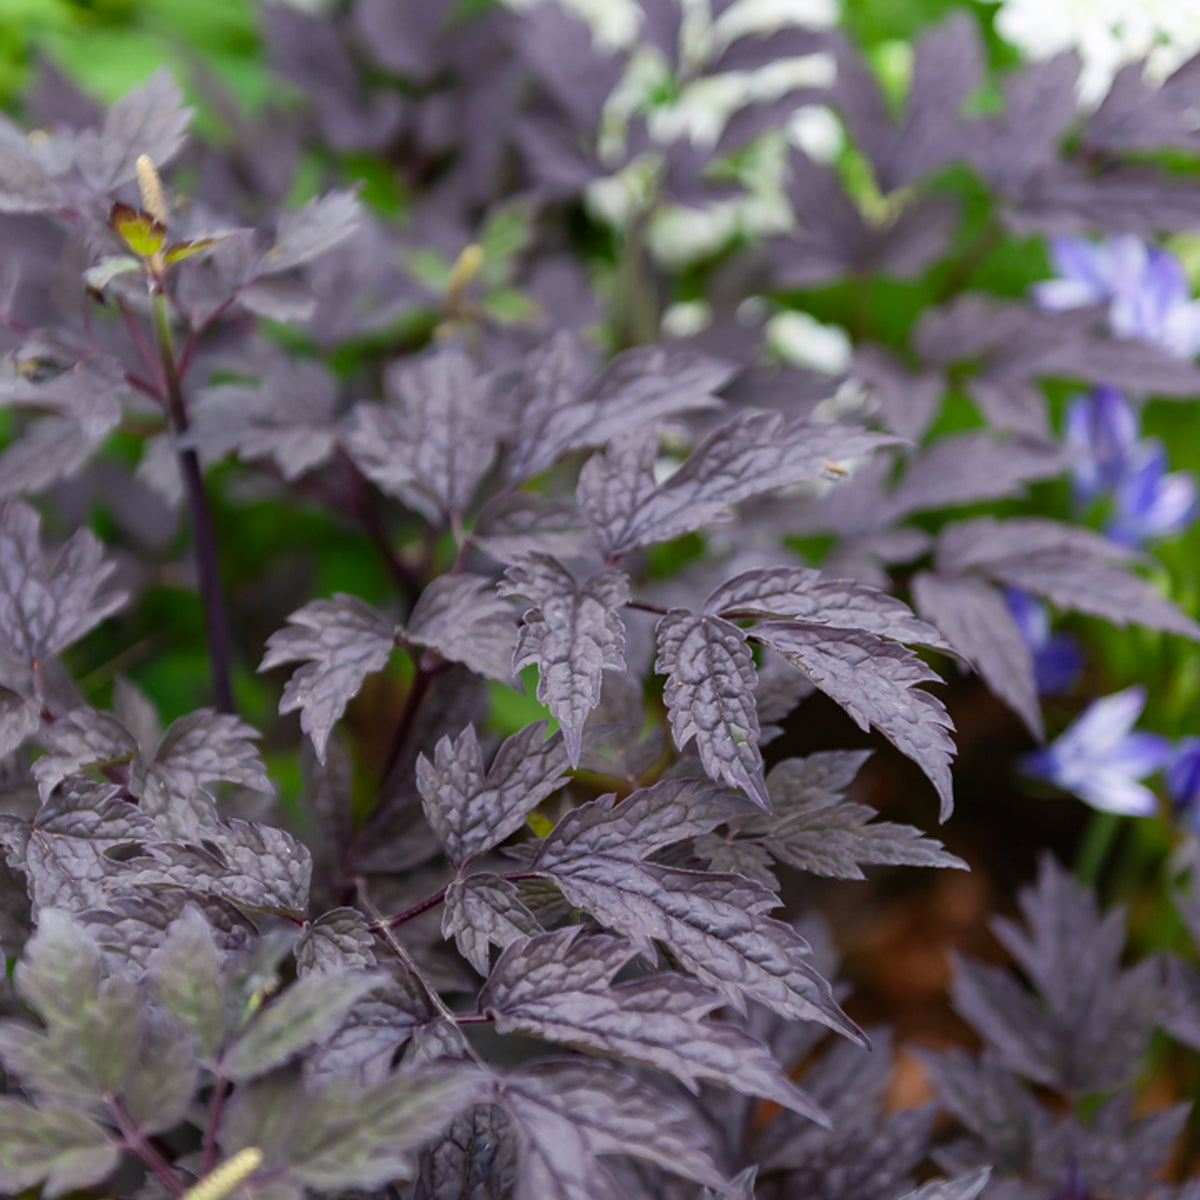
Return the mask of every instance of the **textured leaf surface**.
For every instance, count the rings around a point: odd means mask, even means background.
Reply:
[[[573,905],[587,909],[601,922],[642,947],[656,940],[666,944],[685,968],[716,988],[733,1006],[744,1009],[746,998],[756,999],[786,1016],[824,1022],[854,1038],[858,1032],[837,1008],[828,985],[808,963],[808,945],[792,927],[765,915],[778,901],[763,885],[742,877],[681,870],[639,861],[640,857],[686,836],[707,832],[731,815],[721,789],[687,781],[665,781],[614,806],[612,797],[603,797],[567,814],[547,840],[532,865],[550,874]]]
[[[148,760],[138,765],[137,773],[144,778],[154,778],[169,790],[186,794],[218,781],[230,782],[262,792],[273,791],[254,742],[261,736],[258,732],[233,715],[203,709],[178,719],[169,726]]]
[[[658,656],[654,670],[667,676],[664,693],[675,744],[681,750],[694,739],[704,769],[714,779],[742,789],[762,808],[771,807],[763,777],[763,763],[758,744],[760,733],[755,696],[757,676],[750,648],[742,629],[723,619],[675,609],[662,618],[657,625]]]
[[[80,530],[52,557],[42,550],[39,533],[40,519],[35,511],[23,503],[8,503],[0,513],[0,637],[18,658],[29,664],[65,649],[125,603],[126,594],[102,590],[115,565],[105,560],[100,542],[88,530]]]
[[[443,909],[442,932],[444,937],[453,937],[460,952],[481,975],[488,975],[490,946],[506,947],[515,941],[533,937],[541,932],[541,926],[534,914],[521,902],[517,887],[501,877],[487,873],[479,873],[454,882],[447,888]]]
[[[645,438],[615,442],[606,453],[592,457],[581,472],[577,499],[595,526],[603,551],[612,557],[637,547],[671,539],[724,519],[734,503],[786,486],[836,477],[840,459],[861,457],[898,439],[845,426],[786,419],[777,413],[742,414],[708,436],[665,483],[656,487],[652,471],[654,447],[647,452]]]
[[[609,1154],[625,1154],[649,1161],[692,1180],[724,1190],[724,1182],[700,1135],[684,1112],[629,1077],[594,1063],[550,1062],[523,1068],[503,1081],[503,1104],[513,1121],[520,1144],[520,1168],[516,1194],[518,1200],[613,1200],[622,1193],[597,1157]]]
[[[436,745],[432,762],[423,755],[417,761],[417,781],[426,815],[453,863],[460,864],[495,846],[520,828],[529,812],[566,782],[567,758],[561,735],[545,738],[546,722],[532,724],[503,742],[486,772],[473,725],[466,728],[453,742],[446,736]]]
[[[570,763],[577,767],[582,749],[582,732],[588,713],[599,703],[604,670],[625,671],[625,630],[619,609],[630,600],[629,578],[617,568],[602,569],[580,584],[556,559],[538,553],[508,568],[503,586],[506,595],[522,595],[536,604],[524,613],[513,662],[515,671],[535,663],[539,671],[538,698],[561,724]]]
[[[644,425],[677,412],[718,407],[721,403],[713,395],[734,373],[729,366],[695,355],[653,348],[630,350],[616,357],[599,377],[588,381],[588,363],[574,337],[562,332],[528,356],[517,396],[520,414],[514,446],[506,462],[506,474],[517,481],[548,468],[561,454],[580,448],[602,446],[636,424]]]
[[[432,521],[464,511],[495,455],[497,434],[489,403],[489,385],[460,350],[446,347],[415,362],[404,360],[393,365],[386,374],[387,405],[361,404],[356,407],[345,436],[345,447],[362,471],[383,490],[398,497]]]
[[[941,801],[940,816],[946,820],[953,808],[949,762],[955,750],[949,734],[950,720],[940,700],[915,685],[940,679],[914,653],[898,645],[862,631],[770,621],[757,624],[752,634],[802,670],[818,688],[840,704],[862,729],[874,726],[898,749],[916,762],[933,782]]]
[[[456,1118],[441,1138],[422,1155],[419,1175],[415,1190],[415,1200],[504,1200],[511,1196],[516,1177],[516,1146],[509,1122],[502,1109],[494,1105],[479,1105]]]
[[[129,863],[129,884],[167,890],[183,888],[195,893],[219,897],[247,910],[301,917],[306,910],[313,863],[307,849],[282,829],[234,819],[225,824],[208,826],[200,843],[155,842],[146,846],[146,855]]]
[[[742,615],[791,618],[814,624],[827,624],[856,629],[895,641],[947,648],[937,629],[917,618],[903,602],[875,588],[845,580],[822,578],[819,571],[802,567],[782,567],[745,572],[715,589],[705,602],[705,611],[727,614],[732,619]]]
[[[328,601],[313,601],[291,615],[289,626],[271,635],[259,672],[290,662],[303,662],[288,681],[280,702],[280,713],[301,710],[301,726],[311,738],[319,759],[324,761],[329,734],[367,675],[383,669],[395,645],[396,628],[381,615],[356,597],[340,594]]]
[[[411,614],[405,636],[416,643],[432,648],[448,660],[462,663],[485,677],[507,682],[511,681],[513,650],[517,635],[513,611],[496,593],[490,581],[480,576],[463,573],[439,576],[423,592]]]
[[[775,813],[740,823],[741,833],[762,838],[764,846],[778,860],[819,875],[853,879],[863,878],[862,865],[902,865],[967,868],[961,860],[911,826],[875,821],[876,812],[867,805],[846,801],[843,793],[867,754],[861,752],[825,752],[778,763],[766,778]]]
[[[788,1081],[765,1047],[735,1026],[705,1019],[722,1002],[719,996],[677,975],[661,975],[612,986],[612,977],[636,955],[636,948],[605,935],[579,935],[579,928],[568,928],[514,944],[502,954],[479,997],[480,1010],[494,1015],[498,1031],[521,1033],[646,1064],[670,1073],[695,1092],[701,1080],[718,1083],[748,1095],[771,1099],[811,1119],[823,1121],[819,1109]]]

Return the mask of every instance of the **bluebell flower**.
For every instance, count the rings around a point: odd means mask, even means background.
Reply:
[[[1054,695],[1069,690],[1079,677],[1084,665],[1084,654],[1078,642],[1067,633],[1051,633],[1049,613],[1044,605],[1025,592],[1014,589],[1006,589],[1005,598],[1010,612],[1032,654],[1038,693]]]
[[[1191,298],[1187,277],[1178,259],[1166,249],[1148,245],[1134,235],[1118,235],[1096,242],[1082,238],[1056,238],[1051,240],[1051,259],[1059,278],[1034,285],[1034,300],[1043,308],[1055,311],[1089,305],[1107,305],[1111,330],[1119,336],[1151,341],[1177,357],[1192,358],[1200,351],[1200,304]]]
[[[1111,539],[1122,544],[1134,546],[1159,538],[1176,534],[1187,528],[1197,516],[1197,488],[1195,475],[1188,471],[1168,472],[1165,448],[1157,439],[1147,439],[1138,444],[1126,463],[1125,470],[1114,491],[1114,517],[1105,531]]]
[[[1072,464],[1074,492],[1078,502],[1086,503],[1116,487],[1127,468],[1129,459],[1140,434],[1139,415],[1120,390],[1108,385],[1100,385],[1089,395],[1077,395],[1067,406],[1064,421],[1065,438]]]
[[[1173,750],[1165,774],[1168,793],[1177,810],[1200,832],[1200,738],[1189,737],[1178,740]]]
[[[1133,729],[1147,697],[1144,687],[1136,686],[1093,702],[1055,742],[1022,760],[1027,773],[1046,780],[1074,794],[1096,809],[1130,815],[1152,815],[1159,804],[1153,792],[1139,782],[1166,764],[1171,749],[1165,737]]]

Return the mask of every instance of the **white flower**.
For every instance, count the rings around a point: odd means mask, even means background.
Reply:
[[[995,19],[998,32],[1032,59],[1045,59],[1065,50],[1076,49],[1083,63],[1078,88],[1081,102],[1092,107],[1105,95],[1115,73],[1127,63],[1148,57],[1150,77],[1160,79],[1200,51],[1200,2],[1194,0],[1076,0],[1004,0]]]
[[[821,323],[807,313],[785,310],[773,316],[768,326],[767,343],[776,354],[788,363],[833,375],[844,374],[852,354],[852,344],[845,330],[835,325]]]

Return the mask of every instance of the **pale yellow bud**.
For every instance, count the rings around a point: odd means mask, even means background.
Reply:
[[[220,1165],[185,1193],[180,1200],[223,1200],[262,1164],[264,1157],[260,1149],[252,1147],[243,1149]]]
[[[135,166],[142,202],[143,209],[161,225],[167,225],[167,211],[160,177],[153,161],[148,155],[142,154],[137,158]]]

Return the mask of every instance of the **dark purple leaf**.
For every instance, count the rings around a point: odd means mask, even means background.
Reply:
[[[1090,531],[1038,518],[1002,520],[983,517],[945,527],[938,541],[937,564],[940,573],[957,574],[973,569],[999,583],[1041,596],[1062,608],[1071,609],[1106,619],[1118,625],[1137,624],[1200,640],[1200,627],[1150,584],[1121,565],[1130,555],[1121,547]]]
[[[644,425],[678,412],[719,407],[720,401],[712,394],[731,379],[733,368],[692,354],[650,349],[629,350],[617,357],[599,377],[589,380],[589,361],[573,337],[562,332],[528,356],[516,399],[519,414],[514,445],[506,460],[506,475],[516,481],[547,469],[561,454],[577,449],[602,446],[635,425]]]
[[[499,596],[488,579],[468,573],[439,575],[423,591],[410,617],[404,635],[406,639],[437,651],[445,659],[462,663],[480,675],[503,682],[512,681],[512,665],[517,633],[513,608]]]
[[[327,372],[313,362],[288,363],[275,367],[258,387],[227,384],[201,391],[194,399],[190,430],[175,442],[179,447],[196,449],[208,461],[215,461],[235,451],[243,461],[272,458],[285,479],[291,481],[329,460],[338,439],[332,422],[337,400],[335,384]]]
[[[1140,61],[1125,64],[1116,74],[1105,98],[1089,119],[1082,144],[1088,151],[1151,150],[1172,147],[1194,150],[1198,144],[1197,132],[1190,115],[1200,91],[1200,58],[1192,57],[1164,81],[1152,81],[1145,73],[1145,64]]]
[[[912,594],[918,610],[947,635],[958,653],[970,662],[991,690],[1019,715],[1036,739],[1043,739],[1043,727],[1032,653],[1001,592],[982,579],[975,577],[951,577],[922,572],[912,580]]]
[[[192,892],[219,897],[251,912],[276,913],[296,918],[303,917],[307,904],[312,865],[309,851],[282,829],[235,819],[224,825],[213,825],[204,830],[202,843],[152,843],[146,846],[146,855],[128,863],[128,884],[157,890],[184,888]]]
[[[742,573],[716,588],[704,603],[706,611],[725,614],[729,619],[768,617],[790,618],[809,624],[826,624],[861,630],[889,640],[947,648],[944,640],[935,628],[915,616],[903,602],[874,588],[844,580],[823,578],[820,571],[802,567],[760,568]]]
[[[271,635],[259,672],[290,662],[302,662],[287,684],[280,702],[280,713],[301,709],[301,728],[310,735],[319,759],[323,762],[329,735],[350,699],[357,693],[365,676],[384,668],[396,643],[397,628],[371,607],[355,597],[340,594],[328,601],[312,601],[289,617],[289,626]]]
[[[503,742],[486,772],[473,726],[468,725],[454,742],[445,736],[436,745],[432,762],[422,754],[417,761],[416,776],[425,812],[453,864],[459,865],[501,843],[523,825],[527,814],[567,782],[568,760],[561,735],[545,738],[546,722],[540,722],[527,727]]]
[[[460,349],[451,345],[416,360],[400,360],[390,366],[384,379],[388,405],[357,404],[344,433],[344,447],[362,471],[385,492],[395,496],[433,522],[464,512],[494,458],[498,431],[490,394],[491,386]]]
[[[78,163],[89,185],[101,192],[111,192],[134,179],[138,156],[147,155],[159,169],[170,162],[182,147],[193,110],[184,107],[182,92],[166,70],[160,68],[143,84],[130,90],[107,111],[100,132],[83,134],[78,146]]]
[[[966,13],[956,13],[923,34],[916,43],[910,84],[902,121],[898,125],[891,120],[882,92],[864,59],[844,47],[839,56],[839,80],[834,90],[834,103],[844,115],[851,132],[872,163],[880,189],[886,194],[913,182],[961,154],[970,135],[959,114],[964,102],[978,89],[982,74],[982,48],[976,21]]]
[[[598,1160],[600,1155],[627,1154],[724,1192],[725,1184],[698,1131],[688,1122],[686,1113],[626,1075],[595,1063],[552,1061],[525,1067],[503,1080],[501,1101],[512,1120],[520,1148],[520,1166],[515,1200],[615,1200],[622,1195],[614,1179]]]
[[[747,1095],[771,1099],[813,1121],[825,1121],[819,1109],[788,1081],[765,1047],[735,1026],[705,1019],[722,1001],[719,996],[678,975],[661,975],[612,986],[612,977],[637,954],[634,947],[602,934],[584,935],[575,926],[511,945],[501,956],[479,997],[480,1010],[494,1015],[498,1032],[520,1033],[645,1064],[670,1073],[695,1092],[701,1080],[717,1083]]]
[[[442,1137],[424,1152],[413,1200],[507,1200],[512,1194],[516,1176],[516,1147],[509,1122],[502,1109],[493,1105],[480,1105],[457,1117]]]
[[[837,459],[861,457],[897,439],[843,425],[792,420],[775,413],[743,413],[708,436],[662,486],[655,486],[652,471],[655,447],[644,439],[614,443],[606,454],[594,456],[581,471],[578,495],[580,505],[592,520],[604,552],[612,557],[643,545],[668,540],[727,518],[730,506],[753,496],[798,483],[837,478],[843,470]]]
[[[1023,494],[1025,483],[1058,476],[1067,469],[1066,457],[1060,447],[1039,439],[1013,436],[1002,440],[984,433],[970,431],[941,438],[913,458],[883,506],[879,518],[881,522],[896,520],[914,513]]]
[[[361,206],[354,191],[336,191],[310,200],[302,209],[280,218],[275,242],[259,263],[256,275],[276,275],[308,263],[334,248],[357,232],[361,219]]]
[[[713,779],[744,790],[761,808],[770,809],[764,779],[755,696],[757,676],[750,648],[742,629],[718,617],[697,614],[675,609],[660,620],[657,627],[658,656],[654,670],[667,676],[664,695],[675,743],[681,751],[694,739],[703,767]]]
[[[941,820],[946,820],[953,808],[950,761],[955,749],[949,734],[951,723],[942,702],[916,685],[939,680],[938,676],[909,649],[859,630],[768,621],[755,625],[752,636],[776,651],[808,676],[815,685],[843,707],[863,730],[873,725],[895,746],[920,766],[939,792]]]
[[[744,1009],[746,999],[756,999],[784,1015],[805,1020],[819,1020],[854,1038],[859,1033],[835,1005],[829,986],[808,963],[808,945],[791,927],[764,914],[777,903],[776,897],[756,882],[739,876],[686,871],[639,862],[636,850],[617,838],[625,822],[609,822],[607,828],[570,821],[574,813],[561,822],[535,861],[535,868],[550,873],[573,905],[587,909],[601,922],[644,948],[656,940],[666,944],[683,967],[718,990],[732,1006]],[[661,828],[655,843],[680,837]],[[712,820],[695,823],[711,827]]]
[[[28,665],[55,654],[72,644],[124,604],[127,598],[124,592],[101,591],[114,569],[114,563],[105,560],[102,544],[88,530],[79,530],[52,556],[42,549],[39,533],[40,519],[35,511],[23,503],[10,502],[0,512],[0,636],[11,652]]]
[[[847,801],[844,795],[852,777],[867,755],[862,752],[826,752],[780,762],[768,773],[767,784],[775,813],[740,822],[740,833],[759,839],[777,860],[824,877],[863,879],[862,865],[901,865],[966,868],[966,864],[911,826],[875,821],[876,811],[866,805]]]
[[[496,945],[502,949],[515,941],[536,936],[542,930],[539,921],[521,901],[515,885],[496,875],[481,872],[453,882],[447,889],[444,902],[442,925],[443,937],[454,937],[460,952],[482,976],[488,974],[490,945]]]
[[[306,926],[296,944],[295,953],[298,974],[302,977],[309,974],[334,975],[349,971],[357,972],[373,970],[378,964],[374,951],[375,939],[364,917],[356,909],[340,908],[326,913],[317,920]]]
[[[606,568],[579,584],[561,563],[545,554],[535,554],[509,567],[502,588],[503,594],[525,596],[536,606],[525,611],[512,664],[515,671],[535,663],[539,672],[538,698],[561,724],[570,763],[577,767],[582,748],[582,731],[589,712],[599,703],[604,670],[625,671],[625,631],[619,609],[630,600],[629,578],[617,568]]]

